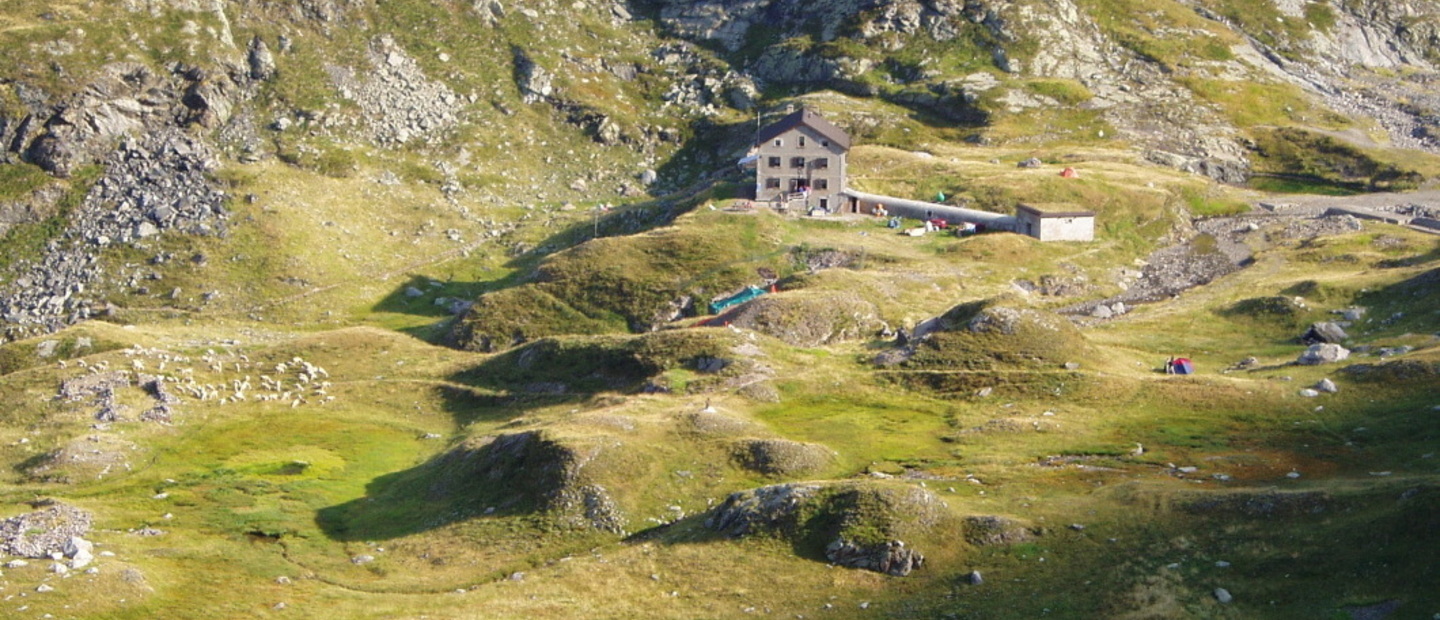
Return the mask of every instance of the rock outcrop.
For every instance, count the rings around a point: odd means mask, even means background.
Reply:
[[[837,565],[874,571],[899,577],[907,576],[914,570],[923,566],[924,556],[912,548],[906,546],[903,541],[889,541],[873,544],[859,544],[842,539],[838,539],[826,547],[826,558]]]
[[[838,565],[903,576],[924,565],[924,555],[909,542],[926,541],[939,531],[955,526],[942,499],[923,489],[867,483],[807,484],[775,485],[733,493],[705,519],[706,527],[732,537],[767,534],[785,537],[823,538],[828,541],[823,549],[814,550]]]

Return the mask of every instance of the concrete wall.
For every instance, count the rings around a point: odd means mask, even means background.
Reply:
[[[845,189],[846,169],[845,151],[833,142],[826,146],[827,139],[811,128],[801,125],[763,144],[757,145],[756,178],[756,200],[772,203],[781,194],[789,194],[795,180],[802,180],[811,189],[807,205],[799,205],[799,198],[793,201],[791,206],[814,208],[825,207],[836,211],[843,202],[841,192]],[[793,166],[794,158],[803,158],[805,164],[798,168]],[[816,166],[817,159],[825,158],[828,165],[823,168]],[[779,188],[769,186],[771,178],[779,182]],[[779,166],[771,166],[773,156],[779,158]],[[827,186],[824,190],[817,187],[822,179]]]
[[[1341,206],[1337,207],[1331,207],[1324,212],[1325,216],[1347,215],[1363,219],[1376,220],[1392,224],[1405,225],[1410,223],[1411,217],[1393,213],[1373,211],[1365,208]]]
[[[844,213],[872,214],[877,206],[883,205],[891,216],[913,219],[941,218],[951,224],[966,222],[983,226],[988,230],[1015,231],[1016,218],[1012,216],[928,202],[911,200],[847,190],[846,194],[850,199],[845,202],[840,210]]]
[[[1092,241],[1094,237],[1094,216],[1086,217],[1070,217],[1042,218],[1041,234],[1040,239],[1044,241]]]

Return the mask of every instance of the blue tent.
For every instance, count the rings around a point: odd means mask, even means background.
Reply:
[[[1188,375],[1194,373],[1193,363],[1190,359],[1184,358],[1176,358],[1172,364],[1172,367],[1174,374]]]
[[[710,304],[710,310],[712,314],[718,314],[728,308],[749,301],[766,293],[764,289],[751,285],[745,289],[731,296],[715,301]]]

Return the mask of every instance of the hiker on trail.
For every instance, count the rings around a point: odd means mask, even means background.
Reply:
[[[1175,374],[1175,357],[1171,356],[1165,363],[1165,374]]]

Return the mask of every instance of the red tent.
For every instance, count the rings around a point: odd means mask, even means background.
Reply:
[[[1078,172],[1074,168],[1070,167],[1065,167],[1060,174],[1061,177],[1066,178],[1078,178]]]

